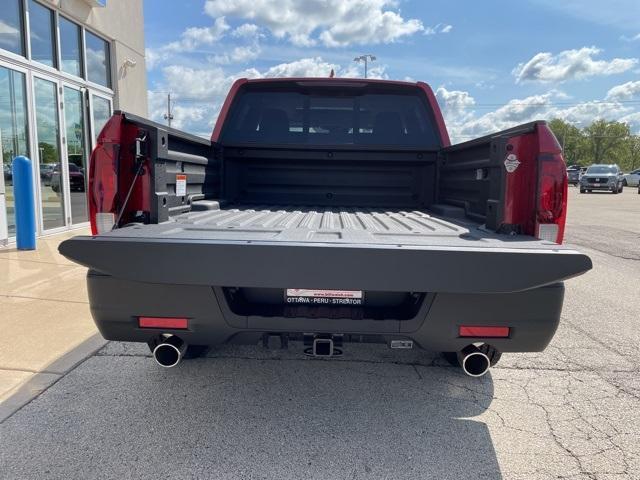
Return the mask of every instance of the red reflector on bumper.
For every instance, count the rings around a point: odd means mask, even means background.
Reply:
[[[479,326],[459,326],[459,336],[462,337],[494,337],[492,338],[508,337],[510,332],[510,327],[501,327]]]
[[[139,317],[139,328],[153,328],[176,329],[188,329],[188,318],[160,317]]]

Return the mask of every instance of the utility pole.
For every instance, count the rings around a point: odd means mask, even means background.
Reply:
[[[167,99],[167,112],[164,116],[164,119],[168,121],[168,126],[171,127],[171,122],[174,118],[171,112],[171,94],[169,91]]]
[[[364,78],[367,78],[368,72],[368,62],[371,61],[371,62],[376,60],[376,56],[369,54],[365,54],[354,58],[354,62],[358,63],[363,62],[364,62],[365,72]]]

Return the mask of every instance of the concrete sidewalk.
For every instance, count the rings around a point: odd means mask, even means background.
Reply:
[[[89,312],[85,279],[86,269],[70,262],[57,252],[58,243],[74,235],[89,233],[85,228],[39,239],[36,251],[19,251],[13,246],[0,249],[0,363],[0,421],[25,404],[105,343],[98,334]]]

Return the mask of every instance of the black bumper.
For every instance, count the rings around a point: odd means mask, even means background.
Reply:
[[[233,312],[222,288],[199,285],[158,284],[124,280],[90,271],[88,275],[88,290],[92,315],[102,335],[109,340],[145,342],[161,333],[174,333],[192,345],[213,345],[227,343],[257,343],[264,333],[280,333],[295,336],[306,333],[344,334],[346,338],[362,335],[379,342],[387,342],[394,339],[410,339],[425,350],[440,351],[456,351],[475,341],[487,341],[503,352],[541,351],[547,346],[556,331],[560,318],[564,292],[563,283],[512,293],[472,294],[450,293],[424,293],[414,316],[400,320],[388,319],[368,319],[242,315]],[[483,339],[458,337],[459,325],[510,326],[510,338]],[[157,330],[138,327],[138,316],[175,317],[187,317],[190,324],[188,330]]]

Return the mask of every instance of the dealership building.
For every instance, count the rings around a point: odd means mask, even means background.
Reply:
[[[146,74],[144,52],[143,0],[1,0],[0,17],[0,138],[3,174],[0,178],[0,245],[12,241],[16,234],[11,163],[15,156],[24,155],[33,159],[37,234],[44,235],[88,224],[88,212],[86,198],[88,159],[98,134],[115,108],[147,116]]]

